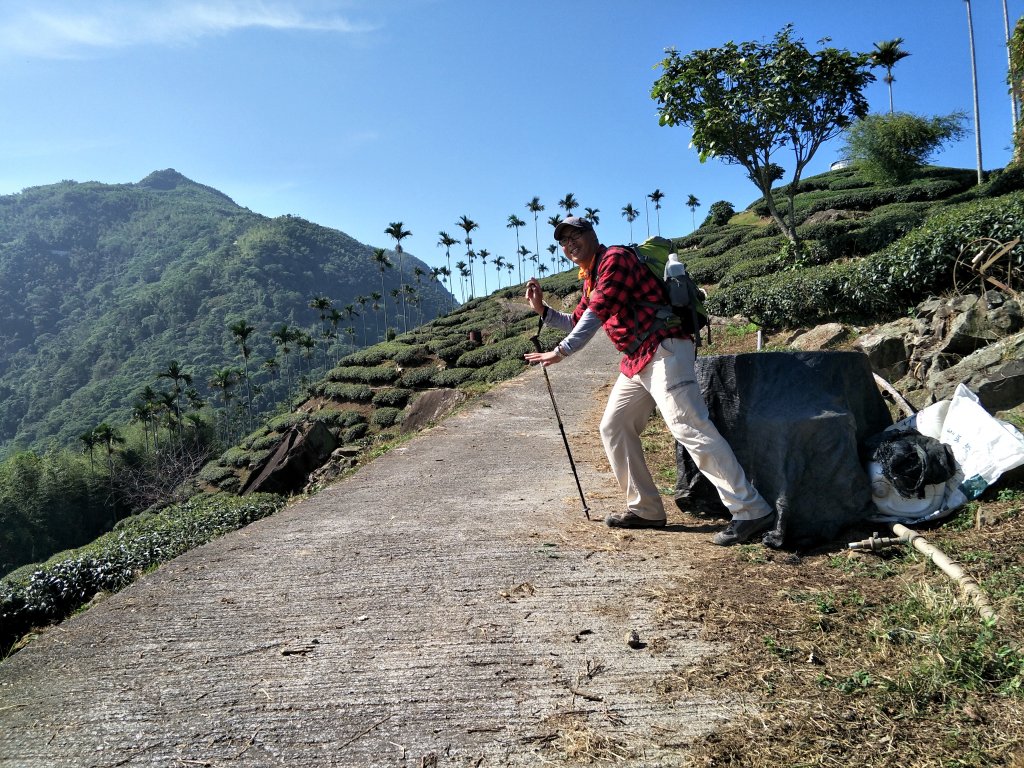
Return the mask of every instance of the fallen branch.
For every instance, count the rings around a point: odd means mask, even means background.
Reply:
[[[887,381],[877,373],[873,373],[874,380],[881,389],[890,396],[899,408],[909,417],[914,416],[916,412],[906,399]]]

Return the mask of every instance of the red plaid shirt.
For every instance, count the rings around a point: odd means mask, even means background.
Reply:
[[[573,323],[578,322],[586,309],[591,307],[602,321],[604,330],[619,351],[625,352],[631,343],[655,324],[656,308],[637,303],[641,301],[663,305],[668,303],[663,286],[631,250],[618,246],[607,247],[600,245],[589,273],[585,276],[583,296],[573,314]],[[629,378],[636,375],[650,362],[662,341],[667,338],[691,338],[679,328],[656,327],[633,353],[625,355],[620,364],[620,371]]]

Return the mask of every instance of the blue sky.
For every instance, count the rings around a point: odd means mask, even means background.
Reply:
[[[739,168],[713,160],[700,165],[685,128],[661,128],[649,92],[666,47],[687,51],[747,40],[768,40],[789,21],[811,49],[826,35],[838,47],[867,52],[875,42],[900,36],[911,55],[895,67],[895,108],[931,116],[964,109],[973,128],[966,5],[962,0],[818,0],[693,2],[680,0],[274,0],[0,0],[0,195],[63,180],[135,183],[152,171],[171,167],[264,216],[292,214],[335,228],[373,246],[391,246],[383,230],[397,220],[413,233],[402,245],[430,265],[442,265],[439,230],[461,237],[456,221],[465,214],[478,223],[473,246],[507,258],[515,255],[515,232],[505,227],[510,213],[530,222],[519,237],[533,251],[532,217],[525,204],[536,195],[545,206],[539,234],[542,253],[551,239],[546,217],[561,212],[556,203],[571,191],[582,205],[599,209],[601,239],[608,244],[630,239],[621,208],[629,202],[643,212],[646,195],[658,188],[664,193],[659,227],[666,236],[688,233],[694,219],[684,202],[691,193],[699,198],[697,225],[715,200],[729,200],[740,210],[758,196]],[[1002,0],[974,0],[984,167],[1001,168],[1010,158],[1011,112],[1007,90]],[[934,159],[941,164],[975,168],[974,132]],[[873,111],[888,111],[888,94],[880,77],[867,91]],[[804,175],[822,172],[838,157],[836,145],[825,146]],[[1010,27],[1024,12],[1024,0],[1009,0]],[[633,224],[635,240],[647,236],[644,214]]]

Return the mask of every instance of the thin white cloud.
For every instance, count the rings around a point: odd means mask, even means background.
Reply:
[[[102,0],[90,4],[42,0],[0,10],[0,49],[10,54],[39,58],[76,58],[107,50],[146,45],[179,45],[192,43],[207,37],[225,35],[241,30],[258,28],[283,31],[308,31],[351,34],[373,31],[375,26],[357,22],[299,0],[195,0],[191,2],[160,0],[145,3],[138,0]]]

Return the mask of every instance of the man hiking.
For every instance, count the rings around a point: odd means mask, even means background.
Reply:
[[[525,360],[549,367],[579,350],[602,326],[617,349],[623,353],[619,375],[609,397],[600,426],[603,444],[615,477],[626,496],[626,511],[606,515],[605,524],[615,528],[660,528],[666,525],[666,513],[658,490],[645,461],[640,437],[655,406],[659,409],[673,437],[687,449],[700,471],[711,481],[732,518],[728,526],[712,538],[713,544],[728,545],[748,541],[772,526],[776,514],[750,483],[730,447],[709,418],[708,410],[695,377],[695,340],[678,327],[671,327],[658,318],[658,307],[668,303],[663,285],[629,248],[601,245],[590,221],[570,216],[555,226],[554,236],[568,258],[579,267],[584,284],[582,297],[573,314],[561,313],[543,303],[543,290],[535,277],[528,280],[526,299],[546,325],[570,332],[552,351],[525,354]]]

